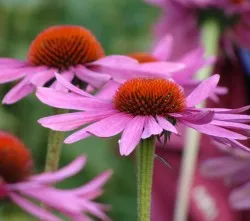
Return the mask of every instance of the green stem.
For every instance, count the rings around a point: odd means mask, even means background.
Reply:
[[[60,158],[61,152],[61,148],[63,143],[64,137],[64,133],[62,132],[55,131],[51,130],[49,133],[47,151],[47,153],[45,167],[45,171],[53,171],[57,170]],[[54,110],[55,114],[61,114],[69,112],[67,111],[69,110],[59,109],[55,108]]]
[[[154,157],[154,153],[155,147],[154,138],[147,138],[149,139],[141,140],[141,141],[137,148],[137,195],[138,217],[138,221],[150,221],[151,198],[152,183],[153,171]]]

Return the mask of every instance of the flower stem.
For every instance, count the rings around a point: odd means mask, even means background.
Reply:
[[[155,147],[154,138],[150,138],[142,140],[138,146],[137,151],[137,197],[138,217],[137,221],[150,221],[151,198],[152,183],[153,171],[154,159],[154,155]]]
[[[60,158],[61,153],[61,149],[63,142],[64,138],[64,134],[65,133],[61,132],[50,130],[48,140],[47,153],[45,167],[45,171],[53,171],[57,170]],[[59,109],[55,108],[54,111],[55,114],[61,114],[66,113],[69,111],[64,109]]]
[[[194,130],[188,128],[186,135],[184,150],[183,156],[181,164],[181,168],[179,184],[174,215],[174,221],[184,221],[188,220],[187,216],[188,216],[190,193],[190,189],[192,184],[194,172],[196,167],[196,163],[199,151],[200,141],[200,134]],[[220,35],[221,23],[220,21],[213,17],[209,17],[203,22],[202,31],[202,37],[203,43],[205,50],[206,55],[217,55],[218,45]],[[211,72],[212,72],[213,66],[209,66],[211,67],[206,68],[199,72],[197,78],[203,80],[210,76]],[[206,103],[202,103],[199,107],[204,107]]]

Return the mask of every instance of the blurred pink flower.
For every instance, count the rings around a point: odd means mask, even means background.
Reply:
[[[229,197],[229,201],[232,207],[235,209],[241,210],[250,209],[250,177],[249,173],[250,167],[250,155],[245,152],[239,150],[234,148],[232,150],[232,145],[228,146],[219,146],[227,151],[227,155],[219,157],[209,159],[203,162],[201,169],[202,169],[202,173],[205,177],[212,178],[223,178],[226,184],[233,188],[232,189]]]
[[[235,22],[231,25],[226,27],[223,34],[223,40],[228,42],[229,40],[237,43],[244,47],[249,48],[250,43],[249,39],[250,31],[249,23],[250,13],[250,2],[243,0],[224,0],[220,1],[208,0],[144,0],[147,2],[162,8],[162,15],[156,25],[155,28],[156,35],[158,39],[162,38],[164,35],[169,34],[173,35],[175,52],[171,58],[174,60],[178,58],[187,52],[200,46],[201,44],[200,36],[199,19],[201,12],[200,10],[209,9],[213,7],[221,10],[224,14],[226,18],[237,18]]]
[[[152,64],[144,66],[139,66],[137,61],[125,56],[108,56],[104,57],[104,53],[100,44],[88,29],[78,26],[55,26],[47,29],[40,33],[34,40],[30,46],[28,53],[27,59],[23,61],[21,60],[9,58],[0,58],[0,69],[1,67],[0,80],[1,84],[21,79],[21,81],[9,91],[3,99],[3,103],[7,104],[11,104],[16,102],[33,92],[37,86],[49,86],[53,88],[60,89],[60,85],[55,81],[54,74],[56,72],[61,74],[67,80],[77,85],[81,86],[85,89],[88,85],[95,88],[99,88],[110,79],[120,80],[129,78],[135,74],[143,76],[147,76],[151,74],[165,74],[170,73],[176,70],[182,69],[183,65],[169,62],[168,64]]]
[[[243,123],[249,121],[250,117],[246,115],[240,115],[239,113],[249,109],[249,107],[245,107],[233,110],[229,109],[219,109],[196,108],[195,106],[208,98],[209,94],[212,93],[219,80],[219,76],[215,75],[202,82],[186,98],[181,87],[173,81],[164,79],[147,79],[139,78],[130,80],[121,85],[115,94],[110,93],[106,94],[105,98],[95,97],[82,91],[63,79],[59,74],[57,80],[72,93],[61,92],[50,88],[38,88],[36,95],[44,103],[54,107],[80,110],[80,112],[64,114],[55,116],[46,117],[39,120],[40,124],[53,130],[62,131],[68,131],[76,129],[87,124],[92,123],[88,126],[69,136],[64,143],[73,143],[93,135],[100,137],[110,137],[123,132],[119,143],[121,155],[129,155],[135,148],[141,139],[145,139],[153,135],[159,136],[164,135],[168,137],[169,133],[173,133],[178,134],[175,124],[181,124],[190,127],[200,132],[224,141],[237,142],[236,140],[243,140],[248,138],[239,133],[228,130],[231,128],[237,128],[243,131],[249,130],[250,126]],[[240,146],[238,146],[243,149],[248,149]]]
[[[0,199],[8,198],[27,212],[38,218],[48,221],[61,221],[61,219],[46,209],[42,208],[33,201],[34,200],[43,204],[64,215],[74,221],[87,221],[93,220],[86,214],[90,214],[95,216],[102,220],[111,220],[103,213],[109,206],[93,202],[93,200],[102,194],[102,187],[111,176],[111,171],[107,171],[101,174],[83,186],[73,189],[58,189],[50,185],[52,185],[74,175],[82,169],[86,162],[86,156],[80,156],[73,161],[72,163],[55,172],[47,172],[37,175],[31,175],[31,163],[32,159],[27,148],[15,137],[9,134],[1,132],[0,135],[0,189]]]

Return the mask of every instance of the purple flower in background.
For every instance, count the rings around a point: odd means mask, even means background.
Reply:
[[[80,156],[68,165],[55,172],[47,172],[37,175],[31,175],[32,169],[32,158],[27,148],[15,137],[2,131],[0,134],[0,200],[7,198],[32,215],[42,220],[51,221],[61,221],[61,219],[53,214],[53,213],[43,208],[35,203],[34,200],[45,205],[54,210],[64,215],[74,221],[91,221],[87,214],[90,214],[97,217],[102,220],[110,220],[103,211],[108,210],[108,206],[94,202],[93,200],[102,194],[102,188],[103,186],[111,176],[111,171],[107,171],[101,174],[86,184],[80,187],[72,189],[58,189],[52,186],[54,184],[72,176],[80,171],[84,166],[86,162],[86,156]]]
[[[183,65],[169,62],[168,64],[164,63],[157,64],[157,63],[143,66],[139,65],[137,61],[128,57],[115,55],[104,57],[104,53],[102,47],[90,31],[83,27],[77,26],[54,26],[45,30],[38,35],[31,44],[28,53],[27,59],[23,61],[21,60],[9,58],[0,58],[0,84],[20,80],[6,95],[2,102],[6,104],[11,104],[16,102],[33,92],[39,86],[47,86],[58,89],[62,89],[59,84],[55,81],[54,72],[59,73],[67,80],[84,89],[88,86],[98,88],[111,79],[118,80],[131,78],[135,74],[139,76],[147,76],[151,74],[167,74],[183,68]]]
[[[163,11],[162,15],[155,27],[156,35],[158,39],[162,38],[165,34],[171,34],[174,38],[175,52],[172,56],[173,60],[182,56],[183,54],[200,46],[200,34],[199,21],[201,10],[215,8],[222,11],[220,12],[228,19],[234,19],[233,23],[225,28],[223,36],[223,40],[227,43],[224,45],[230,46],[227,42],[235,42],[241,45],[241,46],[249,48],[250,43],[249,39],[250,31],[249,23],[250,13],[250,2],[242,0],[224,0],[220,1],[208,0],[145,0],[148,2],[161,8]]]
[[[202,82],[186,97],[183,92],[182,87],[171,80],[161,79],[157,79],[138,78],[130,80],[121,85],[115,93],[108,93],[102,97],[95,97],[82,91],[63,79],[59,74],[56,79],[66,88],[72,93],[63,92],[49,88],[38,88],[36,95],[44,103],[54,107],[71,109],[81,111],[79,112],[46,117],[39,120],[40,124],[53,130],[62,131],[68,131],[76,129],[82,126],[89,125],[69,136],[64,143],[73,143],[93,135],[100,137],[110,137],[122,133],[121,139],[119,143],[121,155],[129,155],[135,148],[141,139],[145,139],[153,135],[159,136],[164,135],[168,136],[170,132],[178,134],[175,124],[182,124],[217,139],[222,142],[238,142],[235,140],[244,140],[248,138],[245,135],[232,131],[231,128],[237,128],[243,131],[249,130],[250,126],[244,124],[250,120],[250,116],[238,114],[250,108],[246,107],[234,110],[228,109],[219,109],[196,108],[195,106],[208,98],[216,87],[219,80],[219,76],[215,75]],[[248,149],[243,147],[238,146],[243,149]]]
[[[229,197],[229,201],[231,205],[234,209],[241,210],[250,209],[250,172],[249,174],[250,168],[250,155],[247,153],[234,148],[235,146],[233,144],[226,146],[219,146],[227,152],[226,156],[217,157],[206,160],[202,165],[202,171],[203,175],[209,178],[220,178],[224,179],[226,184],[233,188],[232,189]]]

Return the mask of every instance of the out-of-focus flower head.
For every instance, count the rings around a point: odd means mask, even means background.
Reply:
[[[151,74],[166,74],[181,69],[184,65],[171,63],[165,64],[152,64],[145,67],[139,66],[138,61],[125,56],[114,55],[105,57],[103,49],[101,45],[90,31],[84,27],[76,26],[53,26],[41,32],[33,41],[30,46],[26,60],[21,60],[9,58],[0,58],[0,82],[1,84],[17,80],[21,81],[9,91],[4,98],[2,103],[11,104],[16,102],[33,92],[39,86],[46,86],[58,89],[62,89],[56,81],[54,74],[55,72],[59,73],[66,79],[76,85],[84,89],[88,86],[96,88],[103,86],[108,80],[113,79],[117,80],[130,78],[134,75],[143,76],[147,76]]]
[[[217,146],[225,151],[225,156],[218,157],[209,159],[204,162],[201,167],[203,175],[209,178],[220,178],[224,179],[226,184],[233,188],[232,189],[229,197],[229,201],[231,205],[234,209],[241,210],[250,209],[250,176],[249,172],[250,168],[250,157],[249,153],[244,152],[235,147],[234,144],[223,145],[218,143]]]
[[[48,172],[36,175],[32,175],[32,158],[29,151],[19,139],[12,135],[4,132],[0,132],[0,200],[9,199],[30,214],[40,219],[48,221],[61,221],[61,219],[49,211],[39,206],[36,202],[42,203],[54,210],[64,215],[74,221],[88,221],[93,220],[86,214],[90,214],[95,216],[102,220],[110,220],[104,213],[108,206],[94,202],[93,200],[102,194],[102,188],[111,175],[111,171],[107,171],[98,176],[88,183],[78,188],[67,190],[58,189],[51,186],[54,184],[74,175],[82,169],[86,162],[85,156],[80,156],[68,165],[55,172]]]
[[[156,35],[158,39],[168,33],[173,35],[175,40],[175,49],[179,49],[172,55],[173,59],[179,58],[182,54],[191,50],[200,45],[200,34],[199,21],[205,11],[217,11],[217,15],[222,16],[223,14],[223,41],[227,41],[227,46],[229,46],[228,41],[231,47],[232,42],[242,45],[241,46],[249,48],[250,42],[249,38],[250,32],[249,22],[250,16],[250,2],[246,0],[224,0],[220,1],[208,0],[146,0],[146,2],[153,4],[162,8],[163,12],[161,17],[155,27]],[[214,17],[214,14],[210,15]]]
[[[44,103],[54,107],[71,109],[80,111],[81,112],[71,113],[43,118],[39,120],[40,124],[53,130],[62,131],[68,131],[76,129],[87,124],[89,125],[69,136],[64,143],[73,143],[93,135],[100,137],[110,137],[123,132],[119,143],[121,155],[129,155],[135,148],[141,139],[145,139],[154,135],[160,137],[164,135],[167,140],[171,133],[179,134],[176,128],[176,124],[182,124],[217,139],[222,142],[239,142],[236,140],[244,140],[248,137],[241,134],[250,129],[250,126],[245,124],[250,119],[250,116],[238,114],[250,108],[246,107],[233,110],[216,108],[212,109],[204,108],[196,108],[195,106],[208,98],[216,87],[219,80],[219,76],[215,75],[202,82],[187,96],[185,96],[182,87],[170,79],[146,78],[137,78],[127,81],[119,87],[117,91],[106,93],[106,96],[98,97],[93,96],[75,87],[64,79],[59,74],[56,79],[66,88],[72,93],[62,92],[49,88],[38,88],[36,95]],[[237,128],[241,130],[239,133],[232,131],[231,128]],[[247,148],[239,146],[240,149],[248,150]]]

